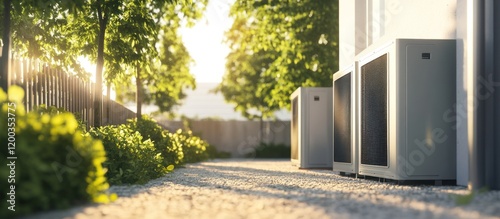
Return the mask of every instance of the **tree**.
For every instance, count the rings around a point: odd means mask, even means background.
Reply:
[[[2,47],[2,58],[0,61],[1,67],[0,72],[1,70],[0,79],[0,86],[6,93],[8,90],[8,82],[9,72],[8,65],[10,49],[10,39],[11,35],[10,31],[11,19],[10,11],[11,13],[11,0],[4,0],[3,9],[3,14],[2,18],[3,22]]]
[[[231,52],[228,57],[225,76],[219,88],[229,102],[234,102],[243,111],[247,111],[252,108],[264,106],[269,111],[290,107],[289,95],[299,86],[332,86],[332,75],[338,68],[338,0],[317,1],[313,0],[263,0],[261,1],[236,1],[232,7],[230,15],[236,20],[226,37],[231,46]],[[251,86],[248,96],[254,96],[263,98],[262,102],[242,97],[232,91]],[[252,83],[241,83],[248,79],[247,74],[257,76]],[[242,75],[243,69],[253,69]],[[236,64],[241,67],[231,67]]]
[[[14,4],[9,0],[4,0],[0,7],[2,7],[2,12],[1,16],[3,24],[0,28],[2,35],[3,51],[2,62],[1,85],[3,89],[7,89],[8,79],[8,62],[10,54],[11,43],[15,50],[19,55],[39,58],[47,63],[61,67],[60,63],[64,63],[65,69],[81,74],[83,71],[80,65],[76,61],[76,57],[70,55],[71,50],[67,52],[69,46],[72,45],[69,39],[64,37],[60,28],[65,23],[64,19],[66,15],[76,13],[80,10],[84,0],[65,1],[61,0],[51,1],[22,0],[18,1]]]
[[[146,81],[147,93],[144,97],[144,102],[149,104],[153,103],[158,106],[160,112],[164,112],[171,111],[173,107],[179,104],[182,99],[186,97],[184,90],[186,88],[195,89],[195,79],[189,70],[189,66],[193,61],[177,32],[177,28],[171,28],[166,24],[161,35],[160,54],[158,60],[153,68],[152,74],[148,74],[144,79]]]
[[[200,0],[178,5],[167,5],[164,11],[163,18],[157,24],[160,28],[157,35],[157,41],[150,41],[155,43],[149,47],[154,50],[141,57],[143,65],[135,69],[135,75],[129,74],[118,83],[129,85],[117,90],[121,100],[129,100],[133,99],[133,93],[132,89],[127,89],[131,84],[131,79],[135,80],[136,88],[135,95],[137,103],[137,115],[139,120],[141,104],[145,103],[154,104],[159,107],[160,112],[170,111],[174,106],[179,104],[181,99],[185,97],[184,88],[195,88],[195,82],[193,77],[188,70],[192,60],[183,44],[180,36],[177,31],[182,25],[193,25],[195,20],[201,17],[202,13],[206,6],[208,0]],[[121,35],[120,39],[127,39]],[[136,31],[129,31],[132,33],[138,32]],[[155,53],[159,50],[159,54]]]
[[[236,18],[230,31],[225,34],[230,47],[231,51],[227,57],[226,70],[223,80],[214,91],[222,93],[226,101],[235,104],[235,110],[241,113],[246,118],[251,120],[257,118],[261,120],[265,118],[272,118],[274,110],[279,110],[273,106],[269,107],[264,100],[268,92],[260,87],[260,84],[272,83],[274,79],[265,75],[264,72],[270,67],[270,63],[274,60],[277,54],[272,51],[268,51],[258,50],[256,53],[250,46],[249,42],[251,42],[253,37],[251,33],[253,27],[249,26],[248,20],[244,18]]]
[[[187,17],[188,23],[201,15],[201,10],[205,7],[207,0],[194,1],[186,1],[182,4],[175,4],[176,0],[97,0],[59,1],[51,1],[41,10],[35,7],[30,7],[34,4],[41,4],[40,1],[25,0],[18,3],[15,8],[19,8],[16,38],[18,49],[26,54],[50,61],[65,66],[70,66],[77,72],[82,70],[77,61],[78,55],[84,55],[96,61],[96,79],[94,111],[94,125],[98,127],[101,123],[102,103],[102,88],[103,78],[108,85],[129,79],[134,75],[138,92],[137,99],[139,103],[143,98],[141,94],[143,87],[142,79],[144,74],[153,75],[152,71],[155,61],[159,60],[156,47],[160,27],[176,12],[178,21],[183,16]],[[152,82],[155,78],[150,76],[147,83],[158,84],[173,83],[172,81]],[[138,104],[138,116],[140,116],[140,104]],[[27,32],[22,30],[35,30],[35,32]],[[108,70],[103,73],[104,66]],[[175,92],[171,95],[179,94]],[[156,95],[161,97],[166,95]]]
[[[78,56],[87,51],[87,53],[94,44],[97,48],[96,53],[97,66],[96,71],[96,85],[94,113],[94,125],[99,126],[101,123],[102,94],[102,71],[104,60],[104,39],[108,22],[111,18],[120,13],[119,8],[121,1],[117,0],[102,0],[50,1],[48,2],[32,0],[18,1],[13,7],[15,13],[13,17],[15,31],[13,31],[15,45],[16,49],[21,55],[38,58],[51,64],[58,66],[65,66],[66,70],[75,70],[77,74],[83,71],[77,60]],[[84,33],[80,29],[72,30],[72,26],[86,26]],[[94,33],[95,27],[99,28]],[[91,36],[96,36],[93,40]]]

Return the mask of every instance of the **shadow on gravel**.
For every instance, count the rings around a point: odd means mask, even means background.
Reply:
[[[221,190],[225,193],[229,192],[244,195],[253,196],[257,199],[262,198],[278,199],[295,201],[322,209],[327,213],[345,213],[362,217],[377,218],[388,218],[406,216],[422,218],[455,218],[464,213],[474,212],[483,217],[497,217],[498,215],[485,213],[477,209],[470,209],[465,206],[455,206],[454,199],[451,195],[453,191],[464,190],[460,187],[410,186],[403,186],[392,183],[379,182],[341,176],[330,170],[311,170],[283,171],[267,169],[262,169],[262,165],[253,167],[251,162],[256,162],[260,161],[241,161],[248,162],[244,167],[240,166],[229,165],[225,163],[236,163],[240,161],[229,160],[223,161],[206,162],[188,165],[162,177],[151,181],[144,185],[118,186],[112,187],[112,191],[117,193],[120,198],[132,198],[137,195],[145,193],[151,193],[154,188],[176,184],[188,187],[205,188],[212,190]],[[79,213],[84,212],[86,208],[99,207],[98,205],[87,205],[73,208],[65,211],[48,214],[43,213],[30,218],[58,218],[57,214],[65,217],[74,217]],[[275,165],[286,167],[286,161],[278,160]]]
[[[201,163],[190,167],[197,169],[198,175],[182,175],[183,180],[172,182],[180,185],[224,190],[228,192],[278,199],[294,200],[309,205],[313,205],[321,208],[328,212],[337,212],[354,213],[369,217],[374,212],[378,212],[387,217],[395,216],[410,215],[426,218],[445,217],[457,218],[457,213],[464,210],[454,205],[454,199],[448,190],[460,190],[460,187],[410,186],[402,186],[391,183],[376,182],[353,178],[340,176],[329,170],[300,170],[292,173],[288,172],[248,167],[221,166],[213,163]],[[331,190],[315,188],[318,184],[331,185]],[[402,202],[413,203],[406,206],[397,205]],[[498,216],[485,214],[476,210],[479,215],[490,216]],[[455,214],[448,210],[456,208]],[[214,179],[225,179],[222,181],[214,181]],[[243,188],[238,186],[244,184]],[[423,204],[428,206],[422,208]],[[357,190],[364,190],[358,193]],[[372,190],[374,186],[377,190]],[[232,183],[223,183],[228,181]]]

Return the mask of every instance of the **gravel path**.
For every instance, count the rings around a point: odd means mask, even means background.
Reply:
[[[465,188],[453,186],[406,186],[341,176],[329,170],[299,170],[291,165],[289,161],[279,160],[232,160],[218,160],[188,165],[184,168],[176,169],[173,173],[140,186],[114,186],[109,189],[118,194],[120,198],[111,204],[82,206],[63,211],[48,212],[35,215],[28,218],[177,218],[316,218],[464,218],[500,218],[500,191],[491,191],[476,196],[471,204],[459,206],[455,204],[456,195],[469,194]]]

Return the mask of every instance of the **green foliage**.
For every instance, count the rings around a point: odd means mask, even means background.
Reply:
[[[253,153],[247,154],[247,157],[260,158],[290,158],[291,155],[290,146],[289,146],[282,144],[267,144],[263,143],[256,148],[255,149],[255,153]]]
[[[175,165],[179,165],[183,161],[184,155],[181,145],[173,139],[171,134],[166,130],[159,126],[156,121],[149,117],[150,116],[143,115],[142,119],[138,121],[137,119],[132,119],[128,121],[128,124],[132,130],[138,131],[145,139],[150,139],[154,144],[157,153],[161,153],[163,157],[163,166]]]
[[[308,87],[331,86],[333,73],[338,70],[338,0],[305,0],[245,1],[239,0],[232,6],[230,14],[235,20],[232,27],[226,34],[226,40],[229,44],[231,51],[227,58],[225,75],[223,81],[217,90],[223,93],[227,101],[235,104],[237,110],[241,112],[247,119],[260,115],[252,112],[258,111],[264,117],[281,108],[290,108],[289,95],[300,86]]]
[[[131,129],[136,130],[146,139],[151,139],[155,146],[157,152],[162,154],[164,158],[163,163],[165,165],[181,165],[184,163],[190,163],[197,162],[217,157],[228,157],[227,154],[217,152],[217,150],[199,137],[195,135],[190,131],[184,131],[180,129],[173,133],[163,129],[162,127],[158,125],[156,121],[148,116],[143,116],[141,120],[137,121],[137,119],[129,120],[127,125],[131,127]]]
[[[21,56],[39,58],[46,63],[63,68],[69,72],[75,73],[87,79],[90,74],[83,69],[79,59],[82,56],[89,59],[96,64],[96,99],[101,92],[103,80],[108,86],[114,85],[120,97],[134,97],[126,94],[138,92],[137,102],[156,103],[161,111],[169,111],[185,97],[184,89],[195,87],[194,77],[189,73],[189,67],[192,61],[177,31],[183,25],[192,26],[195,19],[200,18],[208,0],[185,1],[167,0],[85,0],[65,1],[59,0],[45,1],[21,0],[12,2],[12,33],[13,51]],[[95,115],[100,115],[100,107],[96,106],[94,111]],[[97,118],[96,125],[101,124]],[[1,33],[4,26],[0,26]]]
[[[129,66],[127,70],[121,75],[124,77],[117,77],[117,93],[118,99],[122,101],[131,100],[136,100],[136,93],[140,90],[140,97],[137,101],[145,103],[158,105],[160,113],[170,111],[176,106],[180,104],[182,99],[185,98],[185,89],[195,89],[195,79],[191,74],[189,68],[193,61],[183,43],[178,31],[183,22],[187,22],[188,25],[201,16],[201,12],[205,9],[208,0],[200,0],[196,1],[188,1],[183,4],[167,4],[162,11],[164,17],[154,24],[152,22],[150,29],[154,29],[156,33],[149,36],[150,38],[149,43],[137,44],[137,47],[146,48],[152,50],[138,57],[134,47],[114,54],[121,57],[124,54],[130,54],[130,57],[134,57],[124,63],[133,63],[136,61],[141,61],[141,65]],[[127,39],[136,36],[139,31],[132,28],[122,28],[122,30],[113,35],[114,43],[122,46],[113,48],[126,48],[131,44],[124,41]],[[133,89],[132,79],[136,79],[139,78],[142,84],[138,85],[137,89]],[[152,13],[146,13],[144,9],[137,12],[143,13],[142,17],[151,16]],[[118,66],[116,69],[126,69]]]
[[[41,105],[35,107],[35,111],[42,115],[45,114],[51,115],[52,116],[57,115],[63,113],[71,113],[63,108],[58,108],[54,106],[50,106],[48,107],[44,104]],[[77,119],[78,125],[78,129],[81,131],[85,132],[87,131],[87,127],[86,122],[83,121],[78,115],[74,114],[75,118]]]
[[[175,133],[170,133],[170,138],[175,142],[179,143],[182,147],[184,153],[184,157],[183,162],[188,163],[200,162],[205,160],[210,159],[210,155],[207,150],[211,146],[205,141],[200,138],[200,137],[193,135],[191,131],[184,132],[180,129]]]
[[[161,153],[157,153],[153,143],[150,139],[144,140],[140,133],[132,129],[126,125],[121,125],[117,126],[111,125],[97,128],[92,128],[89,132],[90,136],[102,140],[107,156],[107,160],[102,164],[107,169],[106,176],[112,185],[145,183],[152,179],[162,176],[168,171],[162,164],[163,160]]]
[[[68,22],[67,17],[81,10],[85,1],[81,0],[68,1],[64,0],[43,1],[27,0],[21,0],[19,1],[12,1],[11,18],[11,25],[12,51],[17,55],[25,57],[32,57],[41,59],[44,62],[55,67],[63,68],[66,71],[75,73],[85,79],[88,79],[89,74],[83,69],[78,60],[79,53],[76,52],[75,36],[69,34],[67,26]],[[0,26],[0,32],[4,32],[4,26]],[[0,17],[5,17],[2,13]]]
[[[10,193],[10,185],[15,185],[15,214],[18,216],[42,210],[66,208],[78,203],[84,203],[89,201],[100,202],[107,202],[116,199],[116,195],[106,195],[105,191],[109,187],[102,164],[106,160],[105,153],[102,143],[82,134],[77,128],[78,124],[73,115],[69,113],[48,114],[35,111],[26,114],[22,102],[24,91],[18,87],[10,87],[9,92],[9,102],[4,92],[0,90],[0,103],[1,107],[0,118],[3,122],[0,125],[1,132],[0,137],[1,142],[10,142],[13,147],[10,151],[6,145],[0,152],[0,156],[4,159],[8,157],[17,157],[17,159],[5,160],[1,163],[15,162],[15,166],[6,168],[0,168],[0,177],[6,180],[0,190],[3,195]],[[0,214],[5,215],[12,213],[7,208],[9,203],[4,200],[1,204]],[[10,175],[15,175],[15,183],[7,185],[7,180]],[[8,133],[15,130],[15,136]]]
[[[247,119],[265,118],[274,117],[273,112],[280,109],[276,106],[270,105],[264,101],[269,94],[270,90],[263,89],[262,85],[270,83],[275,83],[275,79],[263,74],[265,70],[269,68],[270,63],[276,58],[275,52],[271,51],[259,51],[254,53],[248,42],[253,36],[248,32],[251,32],[251,27],[247,25],[246,19],[240,18],[235,18],[232,29],[227,34],[228,41],[231,43],[232,50],[227,57],[226,70],[223,80],[214,91],[222,93],[226,101],[235,104],[235,110],[241,113]]]
[[[35,107],[35,111],[43,115],[43,114],[47,114],[52,115],[50,116],[57,115],[63,113],[67,113],[67,111],[63,108],[58,108],[54,106],[48,106],[48,107],[44,104],[40,105]]]

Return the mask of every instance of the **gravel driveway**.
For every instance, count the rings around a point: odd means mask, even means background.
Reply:
[[[49,212],[33,215],[28,218],[178,218],[319,218],[500,218],[500,191],[491,191],[477,195],[470,204],[460,206],[455,204],[456,196],[470,193],[465,188],[454,186],[407,186],[342,176],[329,170],[299,170],[286,160],[231,160],[218,160],[188,165],[184,168],[176,169],[173,173],[140,186],[112,186],[111,190],[119,195],[119,199],[111,204],[82,206],[62,211]]]

